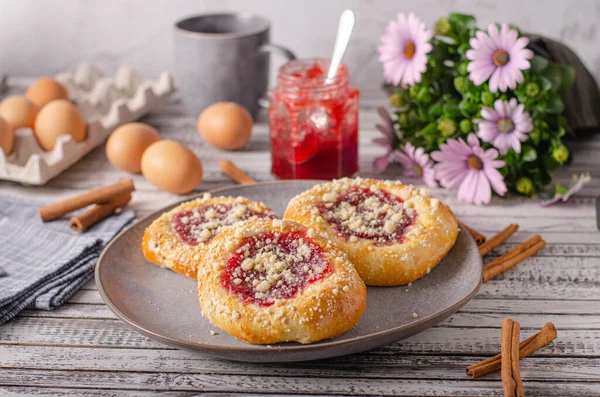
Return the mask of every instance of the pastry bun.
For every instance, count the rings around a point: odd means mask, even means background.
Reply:
[[[298,222],[327,236],[334,245],[347,254],[366,285],[391,286],[412,283],[431,271],[454,245],[458,234],[457,221],[449,208],[431,195],[429,191],[395,182],[356,178],[346,178],[317,185],[292,199],[285,212],[284,219]]]
[[[146,229],[142,241],[142,251],[145,258],[152,263],[179,273],[196,280],[197,272],[197,267],[205,247],[220,231],[237,222],[248,219],[257,218],[276,218],[275,214],[267,207],[261,203],[251,201],[243,197],[211,197],[209,193],[200,198],[186,202],[161,215]]]
[[[254,344],[269,344],[292,341],[309,343],[336,336],[350,329],[357,323],[364,311],[366,303],[366,288],[347,256],[336,248],[323,236],[295,222],[278,220],[249,220],[238,223],[222,232],[213,239],[203,257],[203,263],[198,270],[198,296],[203,315],[212,323],[238,339]]]

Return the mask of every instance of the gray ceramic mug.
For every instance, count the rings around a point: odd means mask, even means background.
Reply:
[[[178,21],[175,25],[174,45],[175,57],[175,75],[180,94],[187,109],[193,116],[198,116],[203,109],[216,102],[231,101],[241,104],[255,117],[261,106],[266,106],[265,96],[268,88],[269,66],[269,52],[275,52],[290,60],[296,58],[291,51],[282,47],[270,44],[270,23],[267,19],[247,13],[224,13],[199,15]]]

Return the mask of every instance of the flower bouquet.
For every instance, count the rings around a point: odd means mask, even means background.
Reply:
[[[436,22],[435,31],[431,31],[412,13],[407,16],[401,13],[385,29],[379,51],[385,78],[394,88],[390,101],[395,110],[395,119],[380,109],[383,120],[377,127],[385,136],[375,140],[388,151],[375,161],[375,169],[382,170],[391,162],[400,163],[406,176],[421,177],[428,186],[455,189],[460,200],[479,205],[490,202],[492,191],[501,196],[509,190],[528,196],[545,198],[544,204],[568,199],[576,189],[580,189],[589,179],[588,174],[577,177],[570,188],[564,187],[553,180],[551,173],[561,165],[570,161],[571,155],[563,140],[567,130],[561,97],[573,84],[575,76],[572,67],[555,64],[527,49],[529,41],[515,26],[491,24],[486,31],[478,29],[473,16],[453,14]]]

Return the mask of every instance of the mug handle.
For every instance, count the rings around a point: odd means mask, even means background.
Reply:
[[[277,45],[273,44],[265,44],[260,47],[258,51],[261,53],[274,53],[283,57],[288,61],[295,60],[296,58],[295,54],[290,50],[282,46]],[[258,99],[258,104],[267,110],[269,106],[269,102],[265,94],[264,96]]]

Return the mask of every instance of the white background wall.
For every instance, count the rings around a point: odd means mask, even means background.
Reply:
[[[436,19],[453,10],[477,15],[481,26],[494,22],[508,21],[520,26],[523,30],[535,32],[563,41],[572,47],[596,77],[600,79],[600,0],[382,0],[254,0],[250,1],[234,0],[0,0],[0,73],[35,76],[54,73],[80,61],[90,62],[110,73],[120,65],[133,66],[151,77],[163,70],[172,70],[172,24],[179,18],[208,11],[243,10],[254,12],[270,18],[273,23],[272,37],[274,42],[290,46],[300,57],[329,56],[332,47],[339,15],[345,8],[352,8],[357,14],[357,25],[346,60],[350,67],[354,82],[365,90],[379,85],[382,71],[376,56],[376,50],[381,32],[387,21],[400,11],[413,11],[431,27]]]

